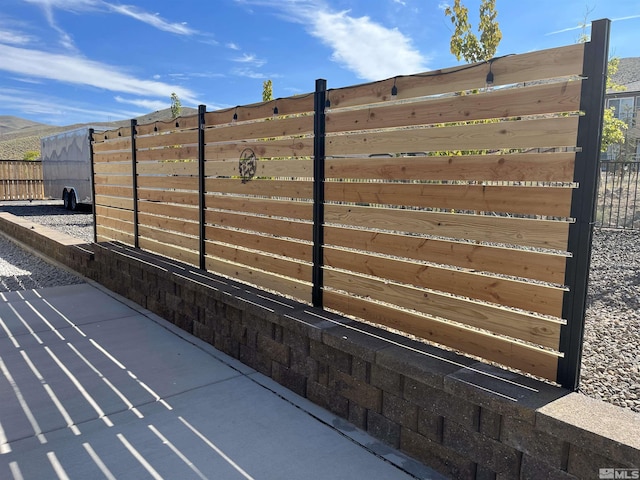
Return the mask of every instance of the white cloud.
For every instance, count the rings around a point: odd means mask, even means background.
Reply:
[[[124,98],[120,96],[113,97],[118,103],[129,104],[137,106],[145,109],[148,111],[156,111],[165,109],[170,107],[170,102],[168,101],[163,102],[158,100],[138,99],[130,99]]]
[[[171,92],[176,92],[184,102],[198,104],[195,93],[188,89],[158,81],[139,79],[120,70],[120,68],[72,55],[52,54],[48,52],[14,47],[0,44],[0,69],[29,78],[43,78],[69,84],[82,85],[115,92],[150,97],[163,98],[169,96]]]
[[[257,72],[249,68],[239,68],[233,70],[233,73],[238,76],[254,79],[266,79],[274,77],[270,76],[263,73]]]
[[[368,80],[377,80],[403,74],[409,74],[427,70],[426,59],[411,43],[411,39],[396,29],[386,27],[366,16],[360,17],[351,16],[348,11],[337,12],[332,10],[321,0],[236,0],[237,3],[244,5],[255,5],[284,11],[282,18],[305,25],[310,34],[332,49],[331,59],[353,72],[359,77]]]
[[[110,121],[116,119],[122,119],[133,118],[142,114],[137,112],[98,110],[93,106],[72,103],[68,100],[40,94],[39,92],[20,89],[0,89],[0,102],[7,108],[18,110],[26,116],[36,116],[37,120],[45,123],[50,122],[57,124],[66,124],[105,121]]]
[[[427,70],[426,61],[423,55],[411,45],[411,40],[397,30],[387,28],[373,21],[367,16],[356,18],[349,16],[347,12],[334,13],[320,10],[313,18],[311,33],[333,49],[332,59],[355,73],[358,77],[368,80],[377,80],[403,74],[409,74]]]
[[[70,49],[73,45],[70,36],[59,27],[55,21],[53,13],[54,9],[58,9],[76,13],[90,11],[107,11],[130,17],[154,27],[160,30],[180,35],[195,35],[197,31],[187,26],[186,22],[171,22],[163,18],[157,13],[150,13],[136,6],[117,3],[112,3],[102,0],[25,0],[26,2],[37,5],[42,8],[48,21],[50,26],[60,34],[62,44]]]
[[[226,44],[226,47],[232,50],[236,50],[236,51],[240,50],[240,47],[236,44],[232,42]]]
[[[152,26],[160,30],[180,35],[192,35],[197,33],[197,31],[187,26],[186,22],[174,23],[168,21],[164,19],[157,13],[153,14],[145,11],[137,7],[129,5],[111,4],[104,1],[104,5],[110,10],[120,14],[125,15]]]
[[[26,45],[30,43],[34,40],[31,36],[10,30],[2,29],[0,32],[0,43],[3,43],[17,45]]]
[[[259,68],[267,63],[267,61],[262,59],[257,58],[255,54],[248,54],[244,53],[241,57],[237,57],[232,60],[239,63],[251,64]]]

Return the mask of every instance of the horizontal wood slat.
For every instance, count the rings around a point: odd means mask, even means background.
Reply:
[[[211,241],[206,241],[206,252],[207,256],[217,257],[240,265],[244,265],[277,275],[279,275],[302,281],[308,281],[311,277],[311,265],[302,263],[298,261],[277,257],[267,254],[249,251]]]
[[[401,76],[378,82],[351,87],[329,90],[328,97],[332,109],[383,102],[391,100],[391,91],[394,84],[397,88],[397,100],[403,99],[486,88],[486,77],[490,67],[494,77],[494,86],[508,85],[547,79],[581,75],[585,44],[572,45],[494,59],[490,62],[481,62],[474,65],[466,65],[437,70],[409,76]]]
[[[187,221],[182,219],[165,217],[138,212],[139,226],[146,226],[165,231],[181,232],[187,235],[195,236],[199,236],[199,224],[193,221]]]
[[[574,81],[484,92],[468,95],[459,95],[442,98],[432,98],[409,104],[376,105],[366,109],[339,111],[327,113],[327,133],[435,124],[441,124],[449,122],[465,122],[477,120],[516,117],[578,111],[580,106],[581,81]]]
[[[324,303],[326,307],[413,335],[493,361],[519,369],[550,380],[556,380],[558,354],[475,330],[468,327],[448,323],[444,321],[409,313],[398,309],[327,290],[324,295]]]
[[[182,219],[186,221],[198,222],[199,218],[199,213],[198,208],[192,206],[158,203],[143,200],[139,202],[138,207],[139,212],[144,213],[148,213],[153,215],[164,216],[169,218]]]
[[[325,187],[326,200],[330,202],[348,202],[463,210],[467,210],[567,217],[570,213],[572,189],[564,187],[493,186],[471,185],[449,185],[406,183],[374,183],[326,182]]]
[[[545,253],[457,242],[406,235],[375,232],[327,226],[324,232],[325,244],[371,252],[409,258],[475,270],[533,279],[560,284],[564,282],[566,259],[565,255],[556,255]]]
[[[395,157],[387,158],[350,158],[326,160],[326,178],[404,180],[444,180],[491,181],[515,181],[572,182],[575,162],[575,153],[528,153],[526,154],[489,155],[434,156]]]
[[[112,197],[104,195],[95,195],[95,204],[101,206],[111,207],[120,209],[133,210],[133,203],[134,203],[132,198],[126,198]]]
[[[314,93],[285,98],[281,98],[267,102],[241,106],[221,111],[209,112],[205,114],[205,121],[206,125],[221,125],[234,122],[233,117],[236,114],[238,122],[269,118],[273,116],[274,109],[277,105],[279,115],[290,115],[310,112],[314,112]]]
[[[199,247],[199,242],[197,238],[181,234],[174,231],[169,231],[141,225],[138,227],[140,238],[144,238],[188,250],[198,251]]]
[[[160,134],[145,136],[136,136],[136,147],[139,149],[145,149],[149,148],[183,146],[198,143],[198,130],[190,130],[188,131],[179,131],[166,134]]]
[[[141,162],[137,163],[137,173],[140,175],[169,175],[198,176],[198,161],[186,161],[184,162]]]
[[[311,221],[313,217],[313,206],[311,202],[290,201],[243,197],[237,197],[226,195],[217,195],[207,194],[206,199],[206,204],[207,208],[211,208],[234,211],[240,213],[247,213],[261,215],[267,215],[286,218]]]
[[[563,289],[555,287],[462,271],[372,255],[328,247],[324,247],[324,265],[338,269],[351,271],[397,282],[467,297],[479,300],[522,309],[522,310],[560,317],[562,310]]]
[[[252,150],[258,159],[264,158],[283,157],[313,157],[313,138],[295,138],[297,139],[277,140],[261,142],[257,141],[253,142],[238,142],[232,143],[207,145],[205,149],[205,158],[208,160],[217,160],[234,159],[239,160],[242,153],[247,148]]]
[[[97,237],[97,242],[112,241],[118,241],[130,245],[134,245],[134,238],[133,234],[113,229],[103,225],[96,225]]]
[[[93,158],[94,160],[94,164],[97,165],[102,163],[117,162],[129,162],[129,165],[131,165],[132,160],[132,154],[131,149],[123,151],[117,152],[94,152]]]
[[[240,179],[223,179],[209,178],[205,180],[205,187],[207,192],[248,195],[269,197],[308,198],[312,198],[313,194],[313,183],[310,181],[292,181],[270,180],[252,180],[244,182]]]
[[[138,198],[141,200],[145,200],[155,202],[170,203],[195,206],[199,204],[199,196],[198,192],[172,191],[154,190],[139,188],[138,191]]]
[[[96,215],[100,218],[111,218],[120,220],[132,223],[134,219],[133,211],[129,210],[125,210],[98,205],[95,207]]]
[[[484,215],[470,215],[384,208],[336,205],[325,205],[325,222],[352,226],[422,234],[495,243],[500,243],[564,251],[567,249],[568,233],[568,222],[525,219]]]
[[[255,177],[288,177],[292,178],[301,177],[305,177],[309,178],[313,177],[313,161],[310,159],[306,160],[266,160],[257,162],[257,169]],[[207,161],[205,165],[205,176],[210,177],[239,176],[239,159],[232,159],[225,161]]]
[[[107,163],[98,162],[94,164],[94,173],[100,175],[100,174],[111,175],[115,174],[118,175],[131,175],[132,171],[132,164],[130,160],[129,162]]]
[[[174,147],[157,148],[142,150],[137,150],[136,158],[138,162],[154,161],[163,162],[197,161],[198,155],[198,146],[184,146]]]
[[[199,265],[199,256],[198,252],[188,250],[164,243],[149,238],[139,237],[139,245],[141,249],[166,257],[186,263],[195,266]]]
[[[262,121],[257,122],[229,124],[221,127],[209,128],[205,130],[205,143],[210,144],[220,142],[243,141],[258,139],[262,139],[313,134],[313,129],[314,119],[313,115],[285,118],[280,117],[274,118],[268,118]]]
[[[98,195],[104,195],[116,197],[132,198],[133,192],[133,187],[118,186],[100,185],[95,185],[95,193]]]
[[[128,137],[117,137],[112,140],[108,140],[100,142],[93,142],[93,148],[94,152],[104,152],[121,151],[126,150],[131,151],[131,137],[127,136]]]
[[[188,190],[199,191],[199,181],[197,177],[177,176],[146,176],[138,175],[138,188],[149,188],[162,189],[168,191],[173,189],[182,190]]]
[[[94,132],[93,137],[95,141],[99,141],[112,140],[120,138],[126,138],[131,136],[131,127],[127,126],[102,132]]]
[[[105,185],[120,186],[124,186],[133,187],[133,181],[131,173],[127,175],[121,175],[109,174],[111,175],[98,174],[94,175],[94,179],[95,185]]]
[[[324,274],[326,287],[354,295],[416,311],[443,319],[453,321],[557,350],[562,322],[493,306],[470,300],[389,282],[384,280],[374,279],[352,273],[345,273],[325,268]]]
[[[333,156],[363,154],[375,154],[396,152],[455,151],[468,151],[482,149],[568,147],[576,145],[578,117],[562,117],[560,118],[550,118],[457,126],[422,128],[376,132],[366,132],[327,136],[326,143],[326,155]]]
[[[106,227],[113,231],[118,231],[129,235],[133,235],[134,231],[134,227],[133,222],[125,221],[118,218],[101,217],[99,223],[102,227]]]
[[[198,115],[197,115],[183,116],[170,120],[162,121],[141,125],[136,125],[136,131],[138,135],[144,135],[157,134],[176,131],[178,129],[186,130],[187,129],[198,129]]]
[[[302,300],[304,302],[310,303],[311,299],[311,286],[309,283],[297,281],[292,279],[271,274],[252,267],[233,263],[216,257],[206,256],[206,266],[207,270],[219,274],[269,290],[274,291]]]
[[[206,238],[213,241],[227,244],[249,249],[256,250],[290,258],[302,260],[308,262],[312,262],[312,244],[296,241],[283,239],[269,236],[259,233],[251,233],[211,226],[206,226]]]
[[[283,237],[288,237],[311,242],[313,235],[313,227],[311,223],[305,223],[298,221],[285,220],[273,218],[248,215],[234,212],[225,212],[213,210],[207,210],[205,213],[205,223],[211,225],[218,225],[230,228],[236,228],[252,230],[260,233]]]

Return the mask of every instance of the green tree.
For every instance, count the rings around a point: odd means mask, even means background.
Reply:
[[[270,79],[263,82],[263,87],[262,98],[263,102],[267,102],[273,100],[273,90],[272,79],[271,81]]]
[[[454,0],[454,5],[445,7],[445,15],[450,18],[454,28],[450,43],[450,51],[459,60],[463,58],[469,63],[489,60],[494,57],[498,46],[502,38],[502,34],[497,19],[497,12],[495,8],[496,0],[482,0],[479,11],[480,21],[478,29],[480,35],[479,39],[472,31],[472,27],[468,19],[468,9],[462,4],[461,0]]]
[[[174,92],[175,93],[171,93],[170,100],[171,98],[171,110],[172,118],[174,119],[180,116],[182,111],[182,107],[181,102],[177,94]]]
[[[28,161],[34,161],[39,159],[40,157],[40,151],[34,150],[29,150],[25,152],[23,156],[23,160]]]
[[[626,122],[615,117],[615,107],[605,108],[603,120],[603,126],[601,142],[601,152],[607,151],[610,146],[619,145],[621,152],[627,139],[626,132],[629,126]],[[620,58],[616,57],[612,57],[608,62],[606,87],[608,91],[623,91],[627,88],[618,84],[613,81],[612,77],[618,71]]]

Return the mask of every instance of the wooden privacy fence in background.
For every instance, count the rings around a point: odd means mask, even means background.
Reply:
[[[23,200],[44,199],[42,164],[38,161],[0,160],[0,200]]]
[[[315,93],[208,113],[202,105],[198,115],[170,122],[133,126],[93,136],[96,228],[97,241],[119,241],[205,269],[416,336],[575,388],[578,380],[606,70],[609,20],[593,23],[591,42],[339,89],[327,90],[325,80],[317,81]]]

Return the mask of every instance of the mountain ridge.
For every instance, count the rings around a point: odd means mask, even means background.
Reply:
[[[0,160],[22,160],[28,151],[40,151],[40,140],[44,137],[83,127],[103,127],[108,130],[130,125],[130,120],[124,120],[108,122],[93,122],[73,124],[64,126],[58,126],[41,123],[13,116],[0,115]],[[167,108],[140,116],[135,119],[140,124],[171,120],[172,116],[171,108]],[[186,107],[182,107],[182,116],[189,116],[197,113],[197,109]]]

